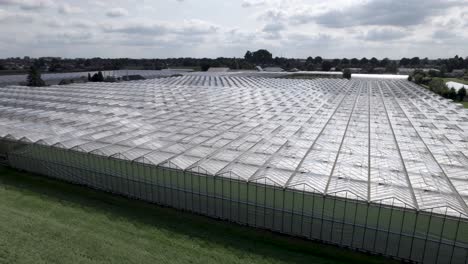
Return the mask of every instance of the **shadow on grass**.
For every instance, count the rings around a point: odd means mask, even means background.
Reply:
[[[317,263],[317,259],[323,258],[323,263],[393,263],[393,261],[380,257],[367,255],[349,250],[292,237],[286,236],[263,230],[247,227],[194,214],[126,198],[90,189],[86,187],[78,186],[40,176],[17,171],[12,169],[0,166],[0,187],[12,189],[28,195],[36,195],[48,200],[68,204],[89,210],[93,210],[106,215],[110,221],[114,219],[122,219],[136,225],[145,225],[160,229],[164,229],[175,234],[179,234],[195,238],[214,245],[220,245],[225,248],[232,248],[242,252],[251,253],[292,263]]]

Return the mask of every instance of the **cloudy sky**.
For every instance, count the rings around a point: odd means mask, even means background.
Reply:
[[[265,48],[273,52],[274,56],[296,57],[319,56],[328,58],[343,57],[358,57],[397,58],[418,56],[431,58],[461,56],[468,56],[468,0],[301,0],[112,0],[0,0],[0,57],[22,56],[101,57],[163,58],[172,57],[242,57],[246,50]]]

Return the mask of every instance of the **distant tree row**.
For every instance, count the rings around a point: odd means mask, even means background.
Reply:
[[[271,52],[265,49],[260,49],[256,51],[247,51],[243,58],[230,58],[222,57],[214,59],[208,58],[178,58],[156,59],[140,59],[118,58],[113,59],[99,58],[91,58],[87,59],[81,58],[72,59],[50,58],[42,58],[36,59],[26,58],[14,58],[0,59],[0,66],[7,70],[7,65],[21,65],[35,66],[38,70],[55,72],[88,71],[131,69],[158,70],[168,68],[191,68],[199,70],[206,70],[211,67],[227,67],[233,69],[253,69],[257,66],[274,66],[281,67],[286,70],[296,69],[301,70],[324,70],[326,71],[334,69],[340,71],[346,68],[361,68],[363,72],[374,73],[386,72],[391,73],[397,72],[399,67],[414,68],[435,68],[440,70],[441,74],[451,72],[455,69],[468,69],[468,58],[464,58],[460,56],[456,56],[452,58],[432,60],[433,59],[415,57],[411,58],[403,58],[399,60],[392,60],[388,58],[378,59],[374,57],[370,58],[342,58],[326,59],[319,56],[310,56],[304,59],[294,58],[275,57]]]

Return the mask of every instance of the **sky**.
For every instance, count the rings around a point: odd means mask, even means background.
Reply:
[[[297,58],[321,56],[325,58],[355,58],[369,57],[398,59],[402,57],[414,57],[445,58],[457,55],[468,57],[468,0],[270,0],[112,0],[0,0],[0,57],[45,56],[75,57],[132,58],[206,57],[243,57],[247,50],[268,49],[274,56]]]

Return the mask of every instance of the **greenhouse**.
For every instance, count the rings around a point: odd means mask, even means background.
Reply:
[[[405,80],[377,79],[320,79],[308,80],[202,74],[120,83],[87,83],[35,88],[19,86],[8,86],[0,89],[0,161],[15,168],[122,195],[242,224],[404,260],[428,263],[467,263],[468,256],[468,111],[448,100]]]
[[[121,78],[125,76],[134,75],[139,75],[147,79],[163,77],[168,77],[175,74],[180,73],[180,71],[167,69],[168,70],[122,70],[102,71],[104,77],[108,77]],[[91,75],[98,73],[97,71],[90,71],[88,72],[79,72],[57,73],[46,73],[41,76],[44,81],[52,83],[58,84],[59,81],[66,79],[78,79],[80,78],[87,79],[89,73]],[[20,74],[18,75],[0,75],[0,86],[12,85],[16,85],[27,81],[27,74]]]

